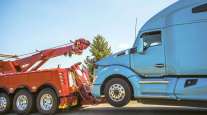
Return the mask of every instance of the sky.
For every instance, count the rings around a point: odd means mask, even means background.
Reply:
[[[82,37],[92,41],[95,35],[99,34],[105,37],[112,49],[112,52],[120,51],[131,47],[135,39],[135,23],[137,17],[137,30],[139,30],[144,24],[148,20],[154,15],[162,10],[168,6],[176,2],[178,0],[0,0],[0,54],[14,54],[19,55],[32,52],[36,50],[41,50],[52,47],[60,45],[67,43],[71,40],[74,40]],[[90,56],[88,49],[81,56],[65,57],[63,56],[52,59],[43,67],[48,68],[56,67],[60,64],[62,68],[63,67],[68,67],[73,64],[77,62],[83,61],[86,56]]]

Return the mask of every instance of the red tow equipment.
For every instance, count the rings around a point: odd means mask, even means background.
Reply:
[[[65,55],[70,55],[68,56],[77,55],[81,55],[84,50],[89,47],[90,43],[89,41],[81,38],[71,43],[56,47],[40,51],[35,52],[27,55],[15,56],[17,55],[6,55],[0,54],[1,57],[7,57],[7,60],[0,60],[0,99],[5,97],[1,97],[1,96],[12,97],[16,98],[5,98],[10,103],[14,103],[5,106],[6,108],[0,111],[0,114],[10,111],[11,106],[16,107],[15,112],[20,114],[24,113],[29,114],[30,110],[24,111],[20,111],[16,106],[18,102],[18,96],[24,95],[26,91],[25,97],[35,94],[34,99],[28,104],[35,104],[39,112],[43,114],[53,114],[58,109],[65,109],[68,107],[87,104],[94,104],[99,103],[104,101],[99,101],[94,98],[91,93],[91,82],[89,76],[88,70],[85,66],[81,68],[81,63],[75,64],[69,68],[62,68],[44,69],[40,69],[41,66],[46,63],[49,59],[60,56]],[[42,102],[49,104],[51,100],[53,105],[51,105],[52,109],[44,110],[44,105]],[[52,97],[50,101],[44,101],[45,95],[51,95],[46,98]],[[51,94],[47,94],[49,89]],[[2,104],[0,100],[0,105]]]

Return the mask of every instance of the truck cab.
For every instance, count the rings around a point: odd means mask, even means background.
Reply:
[[[132,48],[111,55],[101,60],[96,63],[96,77],[93,86],[93,95],[97,97],[105,96],[108,102],[112,105],[118,107],[126,105],[130,100],[135,99],[141,101],[139,102],[147,103],[179,105],[187,105],[191,106],[200,105],[206,105],[207,99],[207,90],[206,92],[207,84],[207,56],[204,50],[207,50],[206,40],[207,20],[207,0],[201,0],[191,1],[187,0],[181,0],[168,7],[147,21],[140,30],[134,43]],[[200,104],[195,104],[197,102]]]

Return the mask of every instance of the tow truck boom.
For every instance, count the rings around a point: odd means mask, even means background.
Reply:
[[[59,47],[52,48],[40,51],[38,51],[32,55],[27,57],[22,58],[14,60],[15,61],[0,61],[0,73],[11,73],[20,72],[33,71],[37,70],[50,59],[59,56],[64,55],[81,54],[83,50],[87,48],[90,44],[90,42],[84,39],[81,38],[69,44]]]

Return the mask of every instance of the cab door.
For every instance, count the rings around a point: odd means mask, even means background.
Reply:
[[[138,44],[139,39],[143,39],[144,44],[144,49],[143,53],[133,52],[133,47],[130,52],[131,54],[131,68],[135,71],[143,76],[148,77],[159,77],[165,75],[165,61],[164,48],[161,37],[162,37],[161,32],[162,31],[154,31],[152,32],[147,32],[142,34],[137,40],[134,45],[134,48],[137,48],[139,43]]]
[[[148,32],[144,33],[139,37],[135,43],[134,48],[138,48],[137,49],[136,53],[133,48],[132,48],[130,52],[131,54],[131,68],[137,73],[142,76],[138,84],[139,84],[140,90],[139,88],[140,95],[138,96],[142,97],[161,98],[174,98],[173,93],[174,88],[176,81],[176,79],[172,79],[163,77],[162,76],[166,75],[165,72],[165,62],[164,45],[162,42],[162,36],[161,31],[154,31],[152,32]],[[141,51],[141,53],[139,49],[143,49]]]

